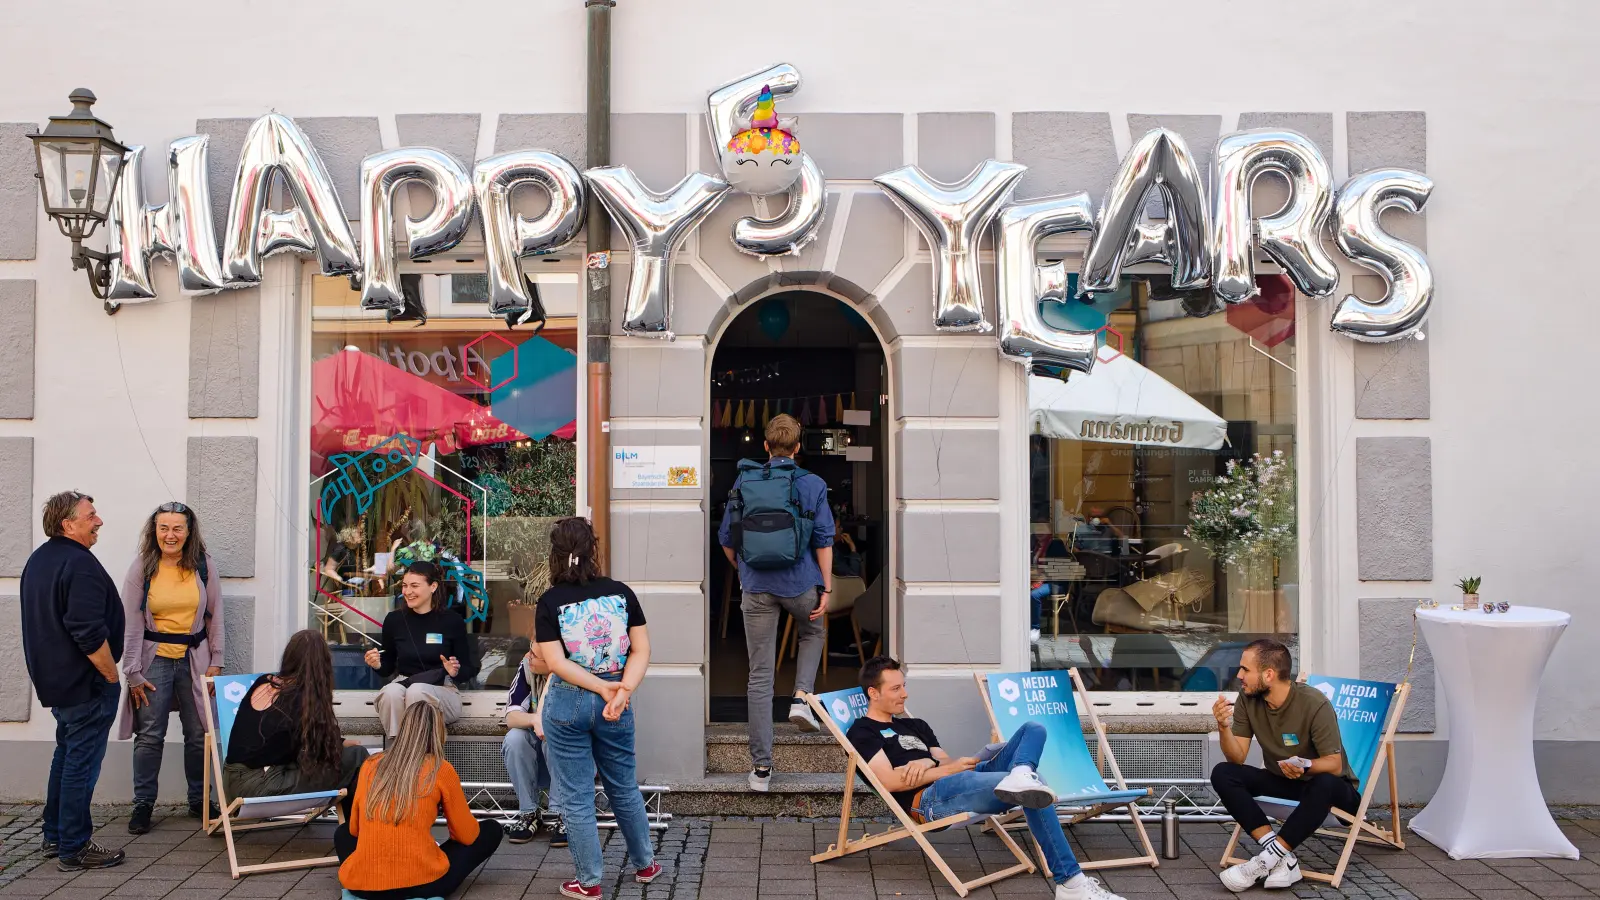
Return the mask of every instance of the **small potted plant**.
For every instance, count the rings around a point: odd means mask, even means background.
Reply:
[[[1457,582],[1457,586],[1463,593],[1463,608],[1469,610],[1475,610],[1479,608],[1479,599],[1478,590],[1481,584],[1481,577],[1473,576],[1463,578]]]

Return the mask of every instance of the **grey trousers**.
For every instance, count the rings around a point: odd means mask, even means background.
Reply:
[[[781,597],[766,593],[743,592],[741,605],[749,660],[749,677],[747,691],[750,750],[754,767],[772,766],[774,680],[780,610],[788,612],[796,621],[799,633],[797,669],[794,692],[811,692],[825,643],[823,619],[811,620],[808,615],[817,607],[817,595],[814,588],[796,597]]]
[[[441,686],[417,684],[407,687],[397,680],[384,686],[377,694],[374,705],[386,738],[394,738],[398,733],[406,708],[412,704],[424,701],[432,702],[442,711],[446,725],[459,721],[463,707],[459,693],[453,684],[447,683]]]

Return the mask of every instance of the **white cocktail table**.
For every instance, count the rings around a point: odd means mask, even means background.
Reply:
[[[1532,738],[1534,714],[1541,677],[1553,648],[1572,617],[1566,612],[1517,605],[1504,614],[1441,608],[1417,610],[1420,629],[1431,651],[1447,703],[1449,723],[1448,759],[1442,781],[1430,803],[1410,821],[1411,829],[1456,859],[1532,857],[1578,858],[1578,851],[1560,830],[1544,802],[1535,767]]]

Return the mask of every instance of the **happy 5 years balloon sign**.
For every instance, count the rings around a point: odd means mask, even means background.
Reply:
[[[194,135],[174,141],[164,157],[170,200],[147,205],[142,186],[143,147],[130,147],[111,213],[111,301],[153,299],[150,262],[160,256],[174,259],[183,291],[200,294],[259,285],[264,257],[285,252],[314,257],[322,275],[349,277],[364,308],[413,317],[398,283],[398,254],[416,261],[454,248],[478,220],[484,229],[491,309],[511,326],[544,317],[521,272],[522,259],[561,250],[580,234],[588,193],[592,190],[632,247],[622,329],[627,334],[671,338],[673,257],[730,191],[787,200],[773,218],[740,217],[728,236],[739,250],[762,258],[796,253],[817,236],[824,217],[826,181],[805,147],[797,118],[779,114],[779,103],[800,89],[799,71],[782,63],[725,84],[706,96],[707,129],[722,177],[696,172],[660,193],[623,165],[581,171],[557,153],[535,149],[508,152],[468,165],[435,148],[409,146],[373,154],[361,163],[358,228],[352,225],[318,152],[291,118],[273,113],[253,122],[241,150],[223,231],[217,235],[210,216],[208,138]],[[1329,326],[1354,339],[1381,343],[1417,335],[1431,304],[1434,280],[1424,252],[1384,230],[1379,215],[1390,208],[1418,214],[1431,196],[1433,182],[1421,174],[1394,168],[1358,173],[1336,187],[1327,161],[1313,142],[1292,131],[1263,129],[1231,133],[1218,140],[1207,180],[1180,134],[1158,128],[1135,141],[1096,210],[1083,192],[1017,202],[1010,198],[1026,166],[984,159],[960,183],[942,183],[910,165],[873,179],[927,239],[934,261],[933,326],[942,332],[994,332],[983,288],[978,243],[994,231],[999,349],[1024,365],[1090,371],[1095,361],[1095,333],[1059,329],[1040,315],[1040,302],[1075,303],[1118,289],[1121,273],[1137,263],[1169,265],[1175,289],[1210,291],[1223,306],[1248,302],[1257,292],[1254,261],[1259,250],[1279,265],[1302,294],[1326,298],[1338,289],[1339,272],[1322,239],[1328,236],[1341,255],[1383,278],[1386,293],[1375,300],[1348,295],[1336,304]],[[1063,263],[1037,264],[1041,241],[1071,231],[1088,239],[1074,297]],[[395,225],[393,202],[402,185],[420,185],[434,196],[430,212]],[[1288,184],[1289,199],[1271,214],[1251,207],[1256,179],[1269,172]],[[517,212],[510,195],[525,185],[549,196],[544,213],[532,218]],[[1169,213],[1158,222],[1147,213],[1150,195],[1159,195]],[[267,201],[274,185],[292,202],[288,209],[273,210]]]

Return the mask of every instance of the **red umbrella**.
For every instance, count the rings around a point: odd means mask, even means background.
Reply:
[[[1249,335],[1267,347],[1273,347],[1294,335],[1295,327],[1295,290],[1288,276],[1281,275],[1258,275],[1256,281],[1261,293],[1244,303],[1228,305],[1226,316],[1228,323],[1238,330]]]
[[[439,453],[452,453],[463,447],[523,439],[527,436],[495,417],[488,408],[361,351],[349,348],[317,361],[312,367],[313,395],[311,442],[312,452],[323,457],[342,452],[360,453],[396,434],[406,434],[426,444],[437,443]]]

